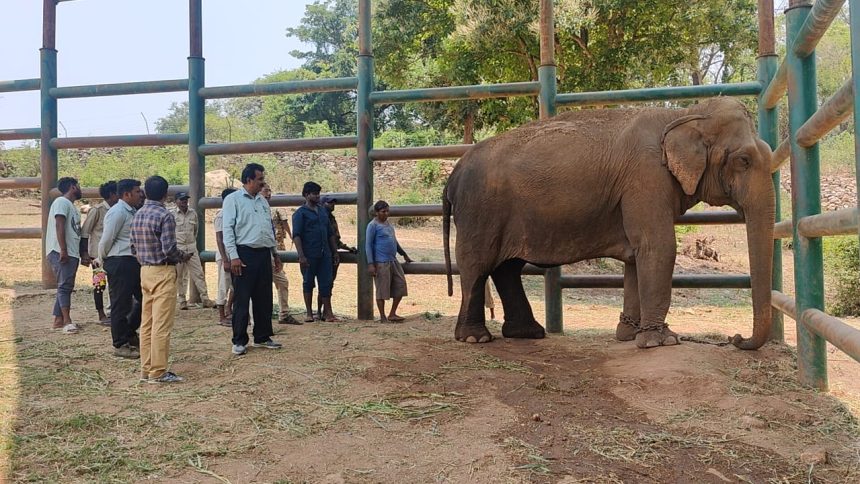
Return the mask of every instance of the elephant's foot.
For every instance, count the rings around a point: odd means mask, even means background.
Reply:
[[[506,320],[505,321],[502,327],[502,333],[505,338],[515,338],[540,339],[545,337],[545,329],[533,319],[527,323],[513,322]]]
[[[638,348],[651,348],[659,346],[667,346],[676,345],[680,343],[678,335],[672,331],[668,329],[668,325],[664,323],[658,323],[639,328],[636,334],[635,340]]]
[[[455,329],[455,338],[457,341],[469,343],[488,343],[494,338],[484,324],[477,324],[467,325],[458,323]]]
[[[631,318],[623,313],[621,313],[619,317],[619,322],[616,329],[616,339],[619,341],[631,341],[635,339],[639,326],[639,320]]]

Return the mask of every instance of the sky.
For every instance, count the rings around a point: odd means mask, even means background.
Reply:
[[[68,86],[187,78],[188,36],[188,0],[72,0],[59,3],[57,9],[58,86]],[[203,54],[206,60],[206,86],[245,84],[274,71],[299,67],[300,62],[288,54],[293,50],[309,49],[296,39],[286,37],[286,28],[298,26],[309,0],[203,0]],[[155,133],[155,121],[166,114],[172,102],[188,101],[187,92],[66,99],[58,100],[59,137],[133,134]],[[39,78],[39,51],[42,35],[42,2],[38,0],[1,0],[0,6],[0,80]],[[0,129],[39,127],[40,122],[38,91],[0,93]],[[6,142],[8,148],[19,142]]]

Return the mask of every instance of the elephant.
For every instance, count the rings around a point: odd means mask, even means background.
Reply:
[[[665,324],[671,300],[671,283],[676,253],[675,220],[700,201],[716,206],[730,205],[746,218],[753,310],[753,334],[749,339],[737,334],[729,340],[739,349],[758,349],[768,340],[771,324],[771,281],[775,200],[771,171],[772,149],[757,136],[752,119],[744,105],[731,97],[709,98],[684,109],[665,108],[576,110],[524,125],[473,145],[458,161],[443,190],[443,238],[449,297],[453,295],[450,245],[451,217],[457,227],[456,258],[459,270],[462,299],[454,334],[458,341],[483,344],[494,339],[485,324],[483,302],[486,279],[492,277],[504,308],[503,336],[507,338],[544,338],[544,328],[536,321],[522,285],[521,274],[526,262],[541,267],[553,267],[593,258],[614,258],[624,263],[623,309],[614,335],[621,341],[634,340],[639,349],[678,344],[680,337]]]

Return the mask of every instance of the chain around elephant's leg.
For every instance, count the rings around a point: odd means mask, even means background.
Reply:
[[[645,325],[641,324],[637,331],[635,339],[638,348],[650,348],[660,346],[668,346],[680,344],[680,340],[677,334],[669,329],[668,324],[664,323],[653,323]]]
[[[639,328],[639,318],[635,319],[621,312],[619,316],[619,322],[616,329],[616,339],[619,341],[631,341],[635,339]]]

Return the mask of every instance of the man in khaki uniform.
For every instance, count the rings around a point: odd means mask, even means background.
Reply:
[[[273,271],[273,282],[275,285],[278,293],[279,307],[279,324],[288,324],[301,325],[303,323],[294,318],[289,312],[288,299],[288,282],[285,271],[282,266],[280,271]],[[292,236],[287,216],[283,214],[281,210],[272,208],[272,222],[278,250],[286,250],[285,241],[287,236],[292,240]],[[272,194],[270,186],[264,183],[261,193],[268,202]]]
[[[196,288],[200,296],[202,306],[208,308],[216,307],[214,302],[209,299],[205,278],[196,245],[196,241],[198,230],[198,222],[196,212],[189,209],[188,200],[190,196],[185,192],[179,192],[176,196],[175,201],[177,208],[173,213],[176,224],[176,234],[177,246],[181,251],[194,255],[187,261],[176,264],[178,298],[181,310],[188,309],[186,294],[190,281]]]
[[[117,181],[110,181],[100,185],[99,190],[103,202],[91,208],[83,225],[81,238],[87,240],[88,252],[91,257],[98,259],[98,245],[104,230],[104,219],[109,209],[118,202],[119,198],[117,191]],[[104,284],[95,285],[95,280],[106,281],[106,276],[99,262],[93,261],[94,301],[98,314],[100,325],[110,326],[110,320],[104,310]],[[101,272],[102,278],[97,277]]]

